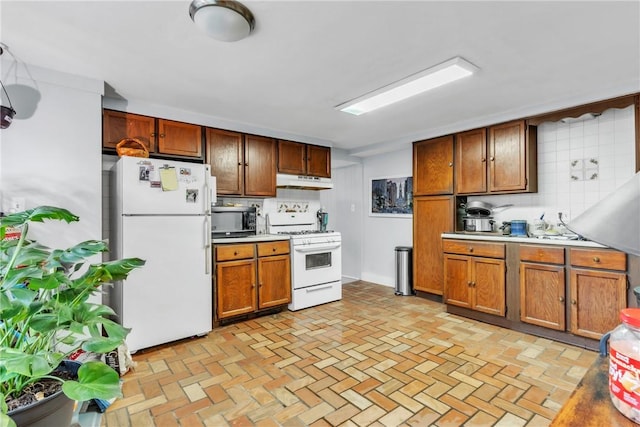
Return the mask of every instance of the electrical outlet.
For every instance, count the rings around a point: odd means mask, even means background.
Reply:
[[[15,197],[11,199],[11,206],[10,211],[16,212],[20,212],[25,210],[25,198],[23,197]]]

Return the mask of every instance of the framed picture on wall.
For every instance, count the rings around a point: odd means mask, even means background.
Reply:
[[[413,213],[413,185],[411,176],[395,177],[372,178],[370,184],[370,205],[369,216],[394,217],[401,217],[411,218]]]

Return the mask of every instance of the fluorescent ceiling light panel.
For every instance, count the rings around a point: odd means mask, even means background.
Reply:
[[[403,100],[424,92],[444,85],[471,75],[479,69],[459,56],[452,59],[381,88],[355,99],[337,106],[335,108],[341,111],[355,115],[360,115],[374,110]]]

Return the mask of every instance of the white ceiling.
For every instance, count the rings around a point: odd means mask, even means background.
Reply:
[[[405,145],[411,141],[640,91],[640,1],[583,1],[547,2],[497,1],[244,1],[256,17],[256,28],[249,38],[230,44],[210,39],[196,28],[188,14],[190,1],[0,1],[1,41],[23,63],[102,80],[125,100],[168,106],[213,117],[239,131],[259,130],[261,134],[340,147],[355,155],[365,155]],[[334,110],[336,105],[459,55],[481,69],[476,75],[392,106],[358,117]]]

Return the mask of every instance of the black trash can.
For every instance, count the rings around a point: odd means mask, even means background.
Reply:
[[[412,247],[404,246],[399,246],[395,248],[396,256],[396,279],[395,294],[405,296],[414,294],[412,280]]]

